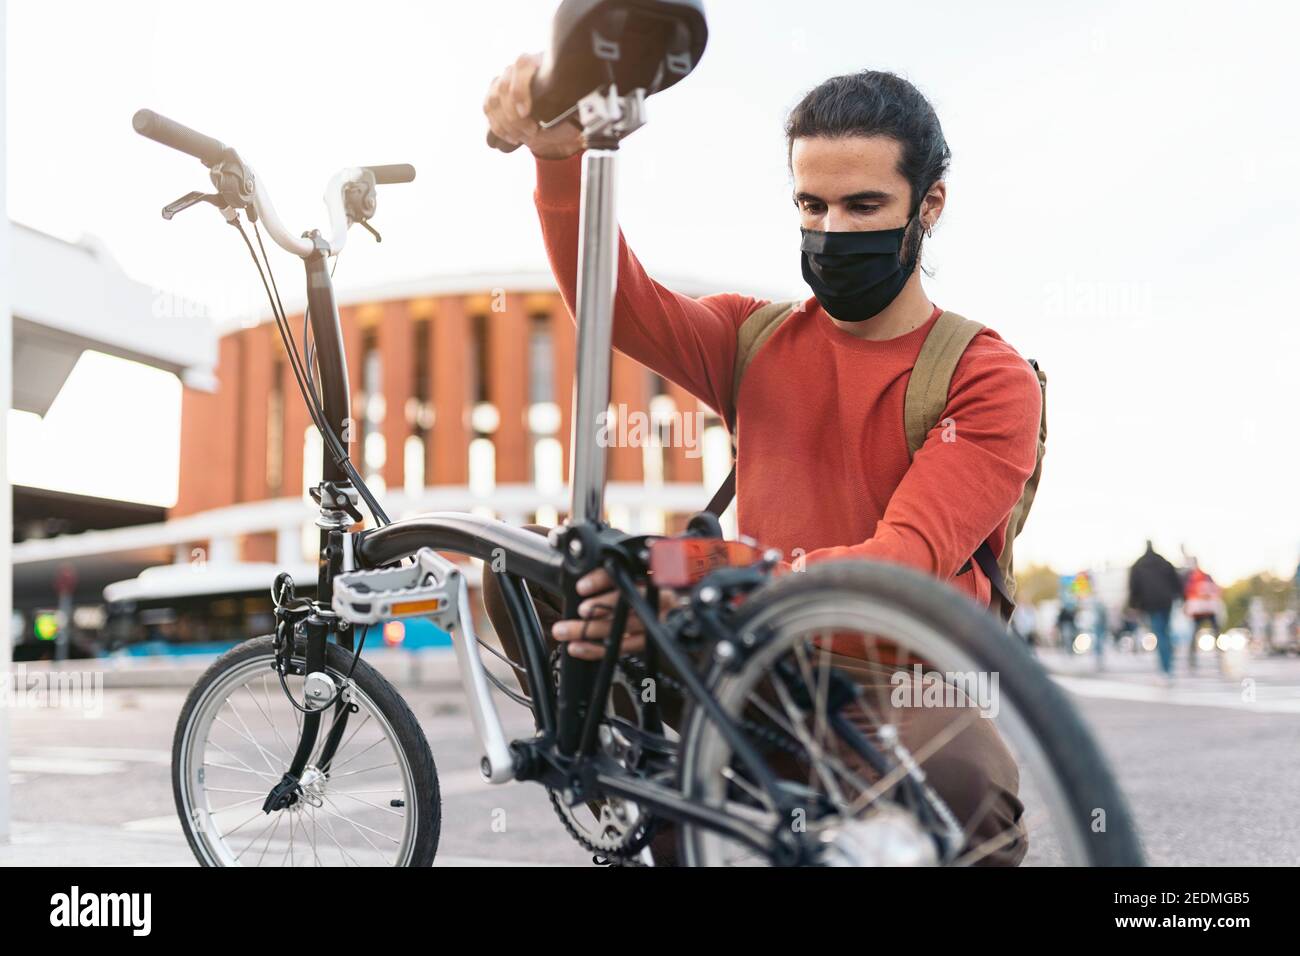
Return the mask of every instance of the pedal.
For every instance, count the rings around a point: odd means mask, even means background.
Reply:
[[[342,573],[334,578],[332,608],[341,618],[357,625],[370,625],[393,619],[408,617],[432,618],[438,624],[456,621],[458,614],[458,598],[463,575],[458,567],[429,548],[422,548],[415,555],[414,563],[403,567]]]

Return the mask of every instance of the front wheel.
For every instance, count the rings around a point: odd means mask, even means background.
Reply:
[[[428,743],[412,711],[390,683],[364,660],[356,662],[348,695],[351,704],[340,703],[323,711],[314,750],[303,772],[299,794],[287,808],[263,813],[263,801],[287,770],[299,740],[303,716],[285,694],[274,666],[273,638],[259,637],[239,645],[214,662],[191,691],[178,720],[172,754],[173,789],[178,813],[190,847],[204,866],[426,866],[432,864],[439,838],[441,810],[437,773]],[[351,653],[333,643],[327,645],[327,672],[341,687],[354,661]],[[333,757],[325,761],[323,750],[333,727],[343,720]],[[303,677],[290,675],[285,678],[295,702],[303,702]]]
[[[735,638],[719,657],[708,682],[724,711],[738,724],[778,780],[776,799],[737,758],[724,737],[698,706],[690,716],[682,746],[681,780],[684,795],[729,815],[743,817],[780,836],[796,862],[835,865],[987,865],[1052,864],[1137,866],[1143,859],[1130,814],[1101,753],[1076,713],[1031,654],[988,613],[941,583],[903,567],[863,561],[823,563],[772,582],[740,605],[730,623]],[[697,825],[679,827],[680,857],[686,865],[767,865],[772,858]]]

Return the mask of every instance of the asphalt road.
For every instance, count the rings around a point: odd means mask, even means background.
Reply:
[[[1151,676],[1151,657],[1111,658],[1107,672],[1095,673],[1092,658],[1046,659],[1100,740],[1134,809],[1151,863],[1173,865],[1295,865],[1300,861],[1300,659],[1250,661],[1242,674],[1182,676],[1171,688]],[[15,843],[0,849],[0,863],[182,863],[190,861],[175,818],[169,774],[171,736],[186,691],[179,687],[104,690],[102,715],[90,718],[73,709],[16,709],[12,714],[12,769]],[[478,750],[458,692],[407,687],[405,693],[426,731],[439,768],[445,807],[439,860],[444,863],[590,865],[590,857],[568,838],[539,786],[529,784],[489,787],[477,777]],[[508,727],[524,735],[530,727],[528,715],[506,702]]]

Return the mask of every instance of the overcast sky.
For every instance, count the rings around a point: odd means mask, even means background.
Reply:
[[[990,326],[1049,372],[1049,449],[1041,492],[1016,556],[1068,569],[1132,560],[1147,535],[1173,557],[1183,543],[1220,579],[1268,568],[1289,574],[1300,552],[1297,311],[1300,195],[1293,169],[1300,140],[1295,8],[1291,4],[1154,2],[908,2],[711,0],[709,48],[696,74],[650,103],[650,124],[626,142],[620,176],[621,221],[631,244],[653,272],[697,277],[724,290],[805,296],[781,125],[798,96],[827,76],[873,66],[903,73],[933,99],[954,153],[947,210],[927,249],[933,300]],[[68,238],[95,233],[133,278],[207,302],[217,317],[241,319],[261,309],[260,288],[242,246],[208,206],[163,223],[158,208],[206,180],[200,164],[132,135],[130,114],[145,105],[236,146],[270,186],[282,216],[294,230],[324,223],[319,198],[328,177],[342,165],[410,161],[420,170],[416,184],[383,190],[376,224],[386,239],[380,247],[355,231],[335,276],[342,291],[421,275],[545,268],[525,153],[505,157],[485,150],[480,106],[488,80],[520,51],[540,48],[554,4],[536,0],[417,3],[17,2],[8,3],[9,204],[11,218]],[[174,455],[174,415],[158,414],[160,434],[149,435],[150,406],[176,399],[162,382],[138,387],[141,451],[121,467],[173,475],[148,449]],[[300,274],[294,261],[277,259],[282,286]],[[93,410],[62,410],[93,430]],[[40,441],[39,430],[23,426],[15,440]],[[68,447],[45,456],[64,463]]]

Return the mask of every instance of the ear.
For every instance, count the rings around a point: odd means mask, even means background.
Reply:
[[[931,186],[921,204],[920,213],[921,220],[927,228],[933,228],[940,219],[946,203],[946,181],[940,180]]]

